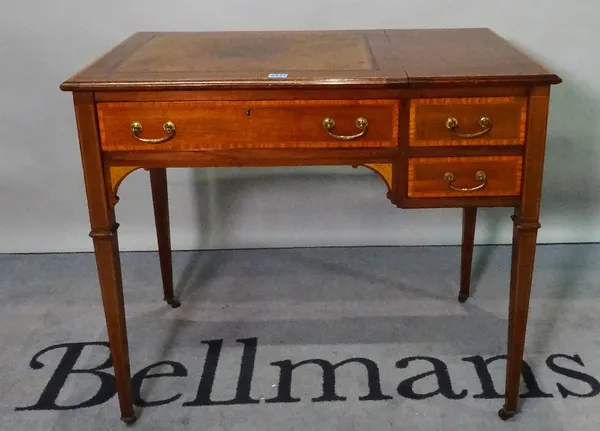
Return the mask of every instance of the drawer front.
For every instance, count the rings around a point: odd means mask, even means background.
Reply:
[[[525,137],[527,106],[527,97],[490,97],[488,98],[453,98],[419,99],[411,100],[410,107],[409,146],[457,146],[480,145],[523,145]]]
[[[364,100],[316,101],[293,101],[205,102],[201,101],[179,102],[109,102],[97,104],[102,147],[108,151],[152,150],[163,151],[250,148],[323,148],[346,147],[393,147],[398,145],[398,102],[394,100]],[[139,139],[160,139],[160,143],[143,143]],[[175,126],[174,132],[168,132],[164,125],[168,122]],[[138,122],[137,137],[132,133],[131,124]],[[331,119],[328,131],[323,123],[326,118]]]
[[[491,156],[489,157],[455,157],[413,158],[409,159],[408,172],[408,198],[467,197],[496,196],[519,196],[521,189],[522,167],[522,156]]]

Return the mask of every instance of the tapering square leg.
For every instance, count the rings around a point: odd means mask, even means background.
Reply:
[[[149,168],[155,220],[158,244],[158,249],[164,296],[164,300],[174,308],[180,307],[180,303],[174,296],[172,261],[172,255],[170,234],[167,177],[165,168]]]
[[[519,391],[522,369],[530,297],[538,228],[540,228],[539,219],[546,135],[549,95],[549,87],[538,87],[531,90],[529,101],[527,137],[525,142],[523,176],[520,205],[516,208],[513,217],[513,239],[508,318],[508,333],[505,402],[503,408],[498,412],[501,419],[505,420],[515,415],[518,409]]]
[[[133,405],[126,322],[117,232],[118,225],[115,220],[114,205],[110,191],[110,181],[107,177],[100,146],[94,97],[92,93],[75,93],[74,98],[82,161],[90,219],[91,229],[97,266],[111,354],[121,415],[121,419],[127,423],[133,423],[135,418]]]
[[[513,236],[512,261],[509,302],[507,361],[505,404],[499,413],[500,417],[505,420],[511,417],[516,413],[518,406],[520,384],[530,297],[537,237],[537,231],[540,224],[536,221],[528,221],[521,219],[517,211],[513,217]]]
[[[464,303],[468,298],[470,294],[471,273],[475,234],[477,209],[476,207],[463,208],[462,239],[460,289],[458,298],[459,302]]]
[[[136,420],[133,408],[132,392],[126,323],[121,272],[118,243],[117,230],[118,225],[116,223],[107,230],[99,229],[94,230],[89,234],[93,239],[95,253],[107,328],[112,361],[113,365],[122,420],[127,423],[132,423]]]

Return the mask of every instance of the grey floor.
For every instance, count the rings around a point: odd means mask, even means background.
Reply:
[[[478,374],[474,364],[505,353],[510,253],[509,247],[479,247],[475,250],[474,295],[465,305],[457,303],[459,256],[458,247],[427,247],[337,248],[192,252],[174,253],[176,289],[184,305],[172,310],[162,302],[158,261],[155,253],[124,253],[122,257],[132,369],[139,376],[142,369],[164,376],[141,380],[139,397],[147,402],[171,401],[163,405],[138,408],[140,418],[132,429],[141,430],[479,430],[599,430],[600,422],[600,245],[539,246],[525,356],[538,388],[524,387],[523,411],[509,422],[501,422],[495,413],[503,402],[493,394],[503,392],[503,360],[490,363],[487,379],[484,370]],[[100,343],[107,340],[92,254],[0,255],[0,430],[104,430],[127,429],[119,420],[116,396],[112,396],[111,376],[102,379],[85,371],[106,366],[107,348]],[[253,371],[249,396],[242,381],[236,402],[207,405],[207,388],[213,375],[211,401],[235,400],[244,344],[250,346],[255,338],[257,345],[254,366],[245,366],[243,382],[249,383],[249,372]],[[364,358],[339,366],[335,371],[335,394],[323,395],[323,375],[318,360],[335,364],[351,358]],[[316,361],[293,370],[290,393],[296,402],[286,402],[286,380],[280,377],[290,365],[311,359]],[[371,364],[371,376],[368,380],[365,363]],[[223,344],[217,364],[216,350]],[[256,402],[243,404],[248,396]]]

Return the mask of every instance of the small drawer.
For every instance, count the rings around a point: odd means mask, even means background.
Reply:
[[[286,101],[211,102],[207,101],[171,102],[106,102],[97,104],[98,116],[102,147],[107,151],[175,151],[217,149],[259,148],[323,148],[346,147],[393,147],[398,145],[398,102],[394,100],[343,100],[339,101],[294,100]]]
[[[433,146],[504,145],[524,145],[527,111],[527,97],[489,97],[487,98],[457,98],[415,99],[410,102],[409,145],[414,147]]]
[[[521,189],[522,167],[522,156],[491,156],[489,157],[455,157],[413,158],[409,159],[408,170],[408,198],[467,197],[496,196],[519,196]]]

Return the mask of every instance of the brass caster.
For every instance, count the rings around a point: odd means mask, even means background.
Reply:
[[[164,298],[164,299],[167,303],[169,305],[173,308],[177,308],[181,305],[180,301],[175,298]]]
[[[513,417],[516,413],[516,411],[512,410],[506,410],[504,407],[498,411],[498,416],[504,421],[505,421]]]
[[[122,421],[127,425],[129,426],[134,424],[136,422],[137,418],[138,417],[133,416],[131,417],[121,417],[121,421]]]

